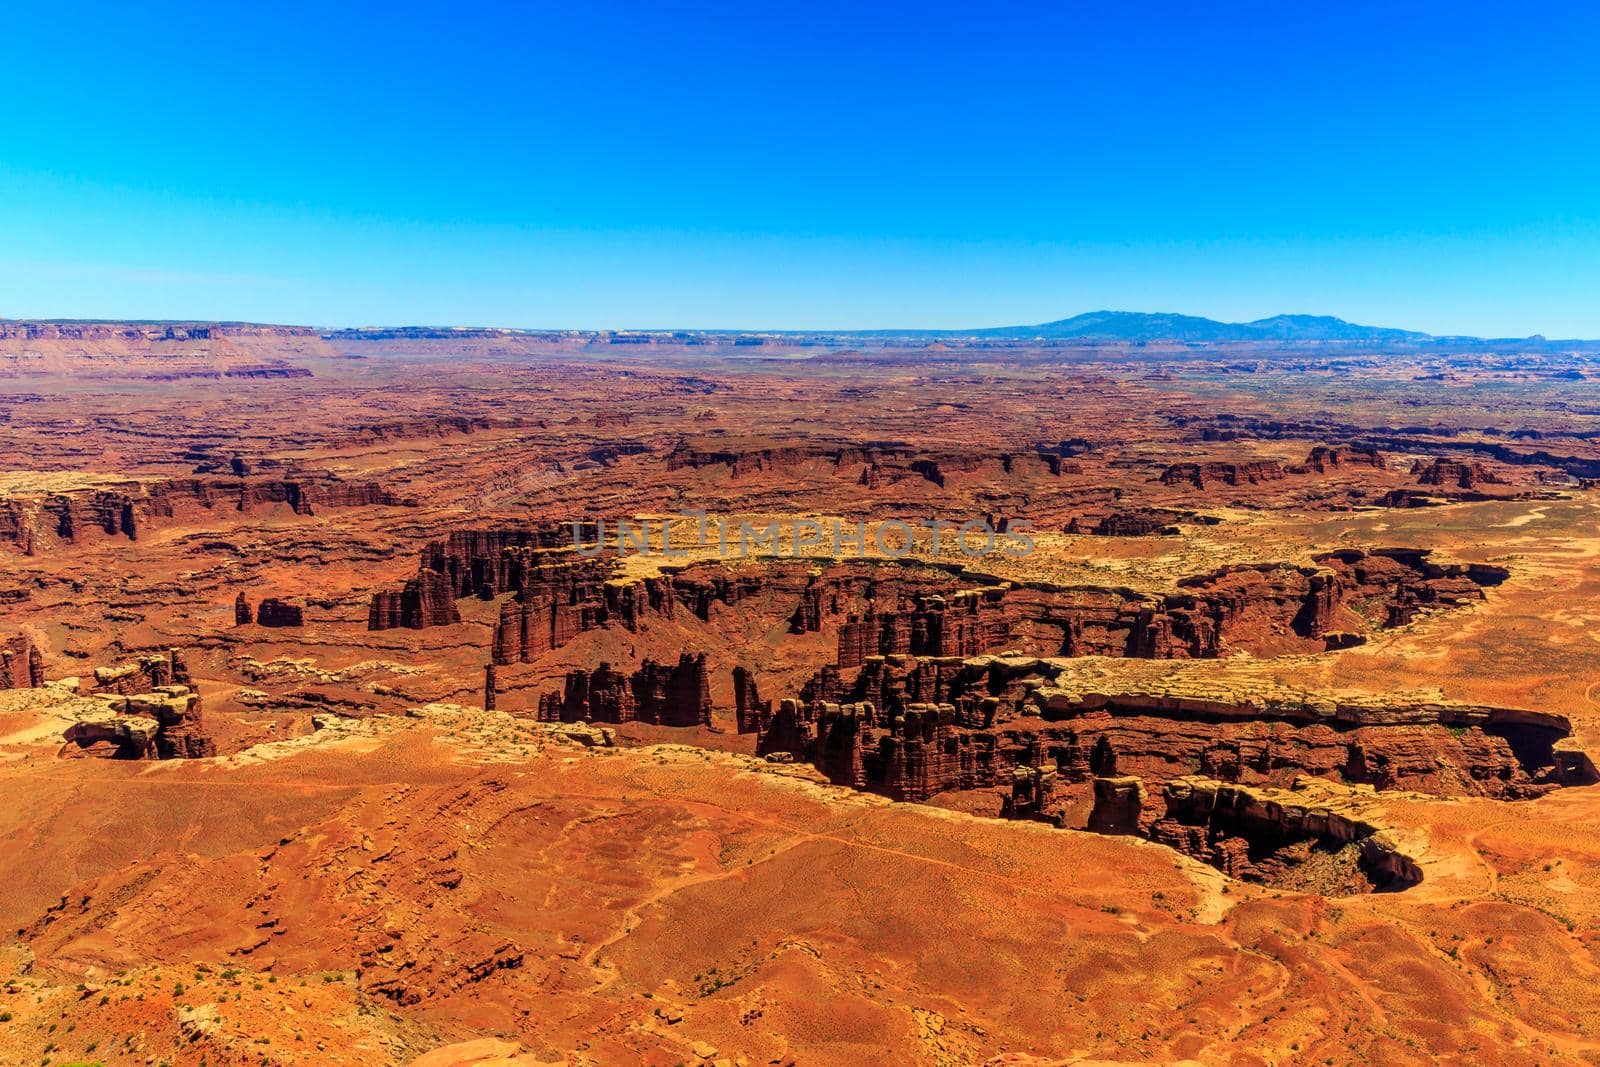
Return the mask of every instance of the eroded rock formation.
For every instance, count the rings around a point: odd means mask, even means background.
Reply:
[[[1263,482],[1281,480],[1287,476],[1281,464],[1274,461],[1251,461],[1242,463],[1225,462],[1189,463],[1174,464],[1165,469],[1159,479],[1163,485],[1183,485],[1202,490],[1217,484],[1232,486],[1255,485]]]
[[[705,654],[683,654],[676,665],[663,665],[647,659],[638,670],[626,675],[603,663],[593,671],[579,670],[568,672],[563,692],[546,694],[540,699],[539,716],[542,721],[625,723],[634,721],[665,726],[710,726],[713,712]]]
[[[1360,446],[1335,446],[1317,445],[1311,450],[1303,466],[1309,471],[1325,474],[1344,469],[1364,467],[1382,470],[1385,466],[1383,456],[1376,448]]]
[[[835,682],[824,700],[815,681],[808,697],[783,700],[758,738],[758,750],[812,762],[833,781],[916,801],[942,792],[1009,787],[1017,767],[1051,767],[1065,786],[1132,774],[1149,788],[1185,775],[1202,774],[1241,784],[1287,785],[1300,776],[1442,795],[1524,799],[1595,779],[1593,767],[1569,763],[1557,750],[1571,727],[1560,715],[1412,699],[1356,702],[1308,701],[1291,693],[1259,695],[1186,691],[1104,693],[1059,687],[1052,678],[1064,669],[1051,661],[990,657],[969,660],[887,657],[867,661],[849,686]]]
[[[302,605],[288,601],[270,597],[262,600],[256,611],[256,623],[264,627],[299,627],[304,625],[304,609]]]
[[[127,695],[158,690],[172,686],[188,686],[193,683],[180,649],[173,648],[164,654],[146,655],[131,663],[94,668],[92,679],[83,690],[93,694],[112,694]]]
[[[529,568],[538,566],[541,558],[529,550],[572,547],[572,527],[568,524],[544,524],[529,527],[455,530],[445,540],[431,543],[422,552],[421,572],[433,571],[445,575],[454,597],[493,595],[522,589]]]
[[[838,664],[853,668],[872,655],[968,656],[1005,646],[1043,655],[1102,655],[1160,659],[1217,657],[1226,649],[1294,645],[1311,651],[1342,642],[1353,627],[1404,625],[1422,609],[1458,607],[1482,599],[1482,588],[1505,579],[1504,569],[1485,565],[1436,564],[1419,549],[1344,550],[1317,556],[1313,567],[1272,564],[1237,566],[1179,581],[1177,593],[1156,596],[1096,587],[997,586],[937,593],[938,586],[878,582],[864,589],[837,584],[824,595],[812,590],[800,617],[805,628],[831,610],[859,605],[865,610],[850,614],[839,627]],[[1351,605],[1381,609],[1381,616],[1367,621],[1350,612]]]
[[[565,644],[578,634],[595,628],[613,619],[632,629],[641,612],[652,606],[660,613],[670,618],[672,601],[665,580],[654,579],[629,586],[607,584],[612,565],[610,559],[585,558],[569,550],[532,549],[519,552],[515,596],[502,604],[494,636],[493,656],[497,663],[528,662]]]
[[[1140,833],[1146,796],[1141,779],[1130,775],[1116,776],[1099,776],[1092,779],[1093,791],[1093,804],[1087,827],[1092,832],[1116,835],[1132,835]]]
[[[204,728],[199,695],[183,684],[157,685],[152,691],[121,695],[111,692],[95,693],[76,714],[76,721],[64,731],[62,755],[142,760],[149,759],[198,758],[215,755],[215,744]]]
[[[373,482],[346,482],[326,475],[301,478],[194,477],[119,484],[114,488],[77,490],[38,496],[0,499],[0,542],[11,544],[25,554],[33,554],[46,544],[76,544],[91,535],[137,540],[143,530],[166,522],[196,519],[221,510],[248,512],[275,505],[287,506],[295,515],[312,516],[318,507],[340,508],[372,505],[414,506],[416,501],[401,497]]]
[[[875,600],[864,614],[850,616],[839,628],[837,664],[841,667],[856,667],[870,655],[907,654],[938,657],[974,655],[1009,640],[1010,620],[1001,607],[1004,590],[961,591],[950,596],[915,594],[905,610],[878,611]]]
[[[1151,826],[1150,838],[1215,866],[1231,877],[1340,895],[1375,890],[1399,890],[1420,883],[1423,873],[1414,858],[1405,854],[1388,831],[1363,817],[1353,799],[1314,781],[1296,782],[1297,790],[1260,789],[1194,775],[1167,782],[1164,791],[1166,814]]]
[[[1161,508],[1139,508],[1113,511],[1097,517],[1075,517],[1065,526],[1065,532],[1075,534],[1088,534],[1096,536],[1137,537],[1180,534],[1178,523],[1197,519],[1195,513]]]
[[[909,481],[924,481],[945,489],[953,479],[971,475],[1003,482],[1057,477],[1080,469],[1057,452],[1040,449],[1022,452],[997,450],[929,451],[897,443],[840,446],[780,445],[757,438],[738,440],[685,438],[665,457],[667,471],[724,466],[734,479],[763,474],[819,473],[849,478],[862,487],[876,489]]]
[[[1160,594],[1097,586],[1015,585],[968,573],[955,564],[878,561],[843,562],[769,561],[736,567],[717,562],[665,567],[642,579],[615,580],[616,558],[547,546],[562,530],[465,531],[428,547],[420,573],[401,590],[373,595],[368,628],[423,627],[459,622],[456,597],[513,595],[501,602],[490,656],[499,665],[534,661],[583,633],[611,623],[634,632],[650,617],[669,619],[684,608],[704,622],[717,610],[758,598],[766,611],[786,603],[791,633],[835,632],[838,665],[849,669],[876,655],[968,656],[1007,647],[1040,655],[1212,658],[1233,650],[1319,651],[1359,641],[1363,631],[1405,624],[1423,609],[1458,607],[1482,598],[1482,587],[1504,580],[1504,568],[1435,563],[1426,551],[1411,549],[1342,550],[1315,556],[1312,565],[1241,564],[1179,580],[1175,592]]]
[[[1478,461],[1462,461],[1444,458],[1436,458],[1431,463],[1417,462],[1412,471],[1420,484],[1460,489],[1472,489],[1484,484],[1501,484],[1503,480]]]
[[[374,594],[369,609],[368,629],[375,631],[399,628],[421,629],[433,626],[452,625],[461,621],[452,586],[447,576],[432,570],[425,570],[406,582],[400,591],[381,591]]]
[[[737,729],[739,733],[757,733],[766,728],[771,719],[772,703],[760,697],[754,673],[739,664],[732,669]]]
[[[43,660],[39,651],[26,636],[17,635],[0,640],[0,690],[9,689],[37,688],[43,686],[45,681]]]

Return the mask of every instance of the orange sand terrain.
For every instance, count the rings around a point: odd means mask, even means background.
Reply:
[[[0,815],[0,1062],[23,1064],[869,1064],[1598,1062],[1600,1053],[1600,361],[1585,347],[1516,343],[1122,345],[822,337],[345,330],[214,324],[6,324],[0,342]],[[619,520],[648,532],[618,550]]]

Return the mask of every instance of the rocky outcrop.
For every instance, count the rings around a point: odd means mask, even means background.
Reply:
[[[85,691],[95,694],[117,694],[124,695],[157,690],[171,686],[190,686],[192,681],[181,651],[175,648],[164,654],[145,655],[132,663],[94,668],[92,681],[82,687]]]
[[[434,626],[452,625],[462,621],[448,576],[435,571],[425,570],[411,579],[398,591],[381,591],[374,594],[369,607],[368,630],[378,631],[396,628],[422,629]]]
[[[1252,485],[1284,479],[1287,474],[1280,463],[1268,460],[1239,463],[1230,462],[1180,463],[1171,465],[1164,470],[1160,478],[1162,485],[1187,486],[1201,490],[1220,484],[1231,486]]]
[[[1013,768],[1010,794],[1003,797],[1001,813],[1004,817],[1018,819],[1048,819],[1054,803],[1054,797],[1060,773],[1052,761],[1046,759],[1042,746],[1031,746],[1027,761]]]
[[[1008,775],[1021,761],[1002,769],[992,763],[992,751],[964,743],[957,731],[957,710],[950,704],[908,704],[894,713],[880,711],[869,702],[803,704],[795,699],[782,700],[768,730],[758,738],[758,753],[765,755],[783,753],[811,762],[834,783],[877,792],[902,800],[924,800],[946,790],[996,784],[1002,771]]]
[[[1110,692],[1046,683],[1032,688],[1024,699],[1037,710],[1043,723],[1069,726],[1071,740],[1080,745],[1091,739],[1113,759],[1112,768],[1153,781],[1167,781],[1175,770],[1253,784],[1284,784],[1303,773],[1343,782],[1450,796],[1475,795],[1506,799],[1534,798],[1561,786],[1586,784],[1594,773],[1579,762],[1565,764],[1555,753],[1572,728],[1562,715],[1414,698],[1317,699],[1291,691],[1244,692],[1172,685],[1154,691],[1124,690]],[[1097,773],[1109,773],[1103,757]]]
[[[899,444],[825,445],[783,445],[757,438],[742,440],[683,438],[666,457],[667,471],[725,466],[732,478],[742,478],[764,473],[789,474],[804,472],[850,477],[859,485],[873,490],[907,481],[926,481],[943,488],[951,477],[971,475],[999,481],[1053,477],[1077,471],[1078,465],[1067,462],[1055,451],[950,451],[930,452]]]
[[[1422,872],[1416,860],[1403,852],[1391,833],[1365,816],[1356,797],[1314,780],[1297,781],[1295,791],[1254,788],[1197,776],[1174,780],[1165,785],[1166,815],[1151,826],[1150,838],[1218,867],[1231,877],[1338,893],[1404,889],[1422,882]]]
[[[567,674],[563,692],[546,694],[540,699],[539,716],[542,721],[625,723],[634,721],[657,725],[682,727],[711,725],[713,711],[705,654],[683,653],[676,665],[663,665],[647,659],[638,670],[626,675],[603,663],[594,671],[576,670]]]
[[[1472,489],[1485,484],[1500,484],[1504,481],[1478,461],[1467,462],[1437,457],[1431,463],[1417,462],[1411,471],[1421,485],[1466,489]]]
[[[369,607],[368,629],[424,628],[460,622],[456,600],[470,595],[489,600],[505,593],[517,593],[517,607],[504,606],[495,637],[495,662],[502,664],[528,660],[555,647],[586,627],[569,619],[553,620],[552,615],[581,615],[580,607],[598,601],[612,565],[607,558],[582,556],[572,549],[572,525],[552,523],[528,527],[460,530],[424,547],[417,575],[400,590],[375,592]],[[551,630],[571,629],[559,640],[538,635]]]
[[[1305,471],[1326,474],[1353,468],[1384,469],[1385,463],[1382,455],[1376,448],[1357,446],[1335,446],[1317,445],[1311,450],[1304,464]]]
[[[42,687],[45,683],[43,659],[39,651],[28,637],[17,635],[0,640],[0,690]]]
[[[790,471],[804,464],[820,464],[836,468],[853,467],[873,463],[881,459],[909,459],[914,453],[911,449],[814,446],[804,445],[785,446],[757,440],[735,442],[683,439],[665,457],[666,470],[674,471],[724,465],[735,478],[756,473]]]
[[[275,597],[264,598],[254,610],[242,592],[235,599],[235,624],[241,626],[255,624],[270,628],[301,627],[304,623],[304,605]]]
[[[94,529],[109,536],[121,535],[136,540],[138,524],[133,500],[123,494],[98,491],[78,496],[56,495],[45,500],[39,508],[45,528],[61,541],[76,542],[80,536]]]
[[[612,566],[610,559],[584,558],[571,550],[520,550],[515,578],[518,589],[514,597],[502,604],[494,635],[493,656],[496,663],[529,662],[567,643],[574,637],[614,619],[632,629],[641,614],[652,606],[666,617],[671,616],[671,599],[662,580],[654,579],[631,586],[607,585]]]
[[[522,529],[459,531],[425,549],[418,576],[404,590],[375,593],[369,609],[369,629],[384,629],[402,625],[423,627],[457,621],[452,601],[465,595],[488,599],[510,592],[513,598],[501,604],[494,637],[493,656],[496,663],[530,662],[586,631],[612,623],[635,631],[648,615],[670,620],[680,607],[707,621],[716,605],[734,606],[750,596],[769,595],[797,600],[797,618],[807,615],[807,586],[816,580],[808,563],[780,564],[736,573],[718,564],[662,567],[660,574],[625,582],[611,580],[615,565],[614,555],[587,555],[572,548],[570,524]],[[810,599],[814,619],[809,628],[820,629],[821,592]],[[793,625],[801,632],[809,627],[803,622]]]
[[[1327,649],[1331,635],[1405,624],[1421,610],[1455,608],[1483,599],[1483,587],[1503,580],[1507,572],[1495,567],[1434,564],[1426,553],[1403,548],[1331,553],[1316,557],[1312,566],[1277,564],[1240,565],[1180,580],[1175,594],[1149,594],[1095,587],[1001,587],[967,604],[974,617],[953,631],[945,619],[943,652],[968,655],[975,651],[1007,646],[1039,655],[1095,655],[1162,659],[1215,657],[1229,650],[1297,647],[1307,652]],[[857,628],[841,629],[841,664],[851,665],[861,652],[916,651],[916,647],[880,630],[875,648],[870,625],[864,639]],[[1355,604],[1382,613],[1370,619],[1351,612]]]
[[[375,505],[414,506],[416,501],[400,497],[374,482],[347,482],[325,475],[300,478],[195,477],[120,484],[115,488],[78,490],[35,497],[0,499],[0,540],[29,555],[48,545],[74,545],[91,537],[120,537],[135,541],[147,529],[168,522],[207,517],[221,510],[245,513],[276,505],[288,507],[294,514],[310,516],[320,507],[336,508]]]
[[[546,693],[539,700],[538,719],[548,722],[601,722],[618,723],[634,721],[637,717],[629,676],[613,669],[608,662],[602,662],[593,671],[579,670],[568,672],[563,691]]]
[[[890,795],[902,799],[922,800],[934,795],[952,779],[961,780],[976,769],[963,765],[959,750],[948,742],[953,738],[956,721],[956,711],[950,704],[912,704],[905,707],[900,715],[891,718],[874,756],[881,762],[885,791]]]
[[[113,322],[0,320],[0,341],[31,341],[66,340],[80,342],[113,341],[153,342],[160,341],[217,340],[228,338],[276,338],[314,340],[320,336],[314,327],[229,323],[189,322],[185,323],[149,322]]]
[[[850,669],[877,655],[969,656],[1004,646],[1039,655],[1153,658],[1212,658],[1231,650],[1267,647],[1321,651],[1365,629],[1405,624],[1421,610],[1455,608],[1483,599],[1483,588],[1505,580],[1506,570],[1491,566],[1435,563],[1426,551],[1407,549],[1344,550],[1315,557],[1312,565],[1264,564],[1235,566],[1181,580],[1173,594],[1141,594],[1117,588],[995,584],[971,587],[972,578],[939,568],[889,565],[829,568],[813,577],[804,590],[791,627],[800,632],[820,630],[826,620],[839,617],[836,663]],[[1365,619],[1350,608],[1357,604],[1377,618]]]
[[[914,594],[906,610],[878,611],[874,602],[863,615],[851,615],[839,628],[837,662],[840,667],[859,666],[868,655],[971,656],[1009,640],[1010,620],[1002,609],[1004,591],[997,589],[960,591],[948,597],[929,594]]]
[[[537,545],[532,535],[521,541],[493,539],[468,551],[434,553],[406,590],[375,595],[369,615],[369,628],[436,625],[456,619],[451,595],[514,593],[500,605],[491,655],[495,663],[533,662],[582,633],[611,623],[635,631],[650,617],[669,619],[682,609],[707,622],[717,610],[759,600],[762,611],[787,610],[790,631],[799,635],[834,629],[837,665],[851,669],[873,656],[967,657],[1005,646],[1038,655],[1209,658],[1235,650],[1314,651],[1346,646],[1368,629],[1404,624],[1424,609],[1458,607],[1482,598],[1482,587],[1504,579],[1501,567],[1437,564],[1424,551],[1409,549],[1344,550],[1315,557],[1312,565],[1264,564],[1234,566],[1180,580],[1174,593],[1158,594],[1098,586],[1017,585],[970,573],[957,566],[914,563],[774,561],[734,568],[717,562],[665,567],[645,578],[614,581],[615,559]]]
[[[711,726],[713,711],[705,653],[693,654],[683,652],[677,665],[669,666],[646,660],[634,677],[633,687],[640,720],[671,726]]]
[[[754,673],[739,664],[733,668],[732,677],[734,693],[737,729],[740,734],[757,733],[767,728],[772,716],[772,705],[770,700],[764,702],[760,697]]]
[[[298,483],[296,494],[300,513],[309,513],[312,507],[342,508],[370,506],[415,507],[418,503],[415,499],[398,495],[378,484],[369,482],[347,482],[335,480]]]
[[[256,623],[263,627],[299,627],[304,625],[304,610],[303,605],[271,597],[261,600],[256,612]]]
[[[389,441],[437,438],[456,435],[469,435],[481,431],[545,426],[545,421],[520,417],[448,416],[434,416],[366,423],[354,427],[341,439],[345,444],[368,445]]]
[[[1018,708],[1027,691],[998,659],[964,660],[959,657],[921,657],[905,655],[868,656],[850,685],[843,684],[838,667],[826,666],[801,691],[802,701],[870,704],[893,717],[912,704],[952,705],[957,714],[957,722],[968,727],[992,727],[1002,704]]]
[[[1097,517],[1076,516],[1066,524],[1064,533],[1124,537],[1169,536],[1182,533],[1176,523],[1197,519],[1193,513],[1160,508],[1142,508],[1116,511]]]
[[[35,552],[35,542],[36,529],[33,513],[23,502],[13,499],[0,499],[0,544],[10,544],[23,555],[32,556]]]
[[[670,619],[681,609],[706,622],[719,607],[734,607],[753,597],[794,606],[788,610],[792,633],[820,630],[823,616],[833,610],[822,582],[808,563],[774,564],[755,570],[732,571],[718,564],[660,568],[662,573],[628,582],[611,581],[614,561],[606,557],[585,557],[569,549],[526,549],[517,551],[519,562],[512,573],[518,589],[514,597],[501,605],[492,652],[496,663],[531,662],[581,633],[610,624],[637,631],[647,617]]]
[[[216,755],[215,743],[205,730],[199,696],[184,684],[160,685],[149,691],[124,696],[109,692],[97,694],[75,711],[76,721],[64,731],[62,755],[144,760],[149,759],[198,758]]]
[[[811,762],[833,781],[912,801],[952,790],[1014,788],[1016,768],[1051,769],[1067,785],[1132,775],[1150,787],[1193,773],[1251,785],[1286,785],[1303,775],[1378,788],[1509,800],[1534,798],[1562,786],[1594,781],[1593,765],[1557,754],[1571,727],[1565,718],[1544,713],[1396,697],[1344,701],[1316,700],[1291,690],[1246,694],[1175,686],[1110,693],[1061,685],[1066,662],[990,656],[969,660],[886,657],[869,660],[849,683],[819,675],[800,698],[783,700],[758,737],[757,751]]]
[[[1554,468],[1578,479],[1600,478],[1600,459],[1594,456],[1587,443],[1593,439],[1593,430],[1551,435],[1572,439],[1566,447],[1582,449],[1581,454],[1555,453],[1542,449],[1530,449],[1496,441],[1473,439],[1464,435],[1462,428],[1444,424],[1399,426],[1353,424],[1327,419],[1305,421],[1225,414],[1199,416],[1175,415],[1169,417],[1174,426],[1187,427],[1201,440],[1233,440],[1242,438],[1346,440],[1364,447],[1375,447],[1415,454],[1444,446],[1454,452],[1481,455],[1503,464]],[[1516,441],[1545,439],[1547,435],[1538,430],[1518,429],[1506,433],[1492,427],[1473,431],[1485,436],[1504,435]]]
[[[428,544],[421,554],[421,572],[433,571],[445,576],[454,597],[493,596],[523,589],[530,569],[536,569],[547,561],[536,551],[572,547],[572,525],[551,523],[525,527],[454,530],[446,539]]]
[[[1093,805],[1087,827],[1091,832],[1115,835],[1132,835],[1140,833],[1145,794],[1141,779],[1133,775],[1094,777],[1093,782]]]

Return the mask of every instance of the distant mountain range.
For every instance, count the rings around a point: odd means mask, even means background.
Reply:
[[[1332,316],[1280,315],[1244,323],[1228,323],[1202,317],[1165,313],[1098,311],[1032,326],[1013,326],[961,331],[940,331],[949,335],[1013,339],[1039,338],[1132,341],[1156,341],[1163,340],[1209,342],[1246,341],[1329,341],[1396,342],[1429,340],[1432,334],[1354,324]]]
[[[965,329],[802,330],[629,328],[620,330],[435,327],[373,327],[322,329],[229,322],[66,320],[17,320],[0,318],[0,337],[79,336],[110,331],[149,336],[232,336],[278,332],[321,333],[325,337],[356,340],[411,339],[460,339],[526,335],[704,336],[847,338],[969,338],[1026,341],[1038,339],[1128,342],[1229,342],[1486,343],[1486,339],[1466,336],[1437,336],[1422,332],[1357,324],[1331,316],[1287,314],[1237,324],[1182,314],[1100,310],[1039,324]],[[1487,339],[1490,342],[1520,341],[1545,343],[1545,337]]]

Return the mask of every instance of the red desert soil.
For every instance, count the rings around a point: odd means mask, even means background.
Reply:
[[[323,335],[296,327],[73,325],[0,333],[0,861],[0,1063],[148,1064],[1214,1063],[1600,1062],[1600,535],[1600,374],[1591,351],[1549,347],[1049,346],[913,341],[377,331]],[[867,545],[721,558],[716,531],[778,523],[777,547],[836,519]],[[1033,539],[1032,554],[966,556],[894,523],[980,520]],[[650,555],[575,552],[572,521],[653,520]]]

